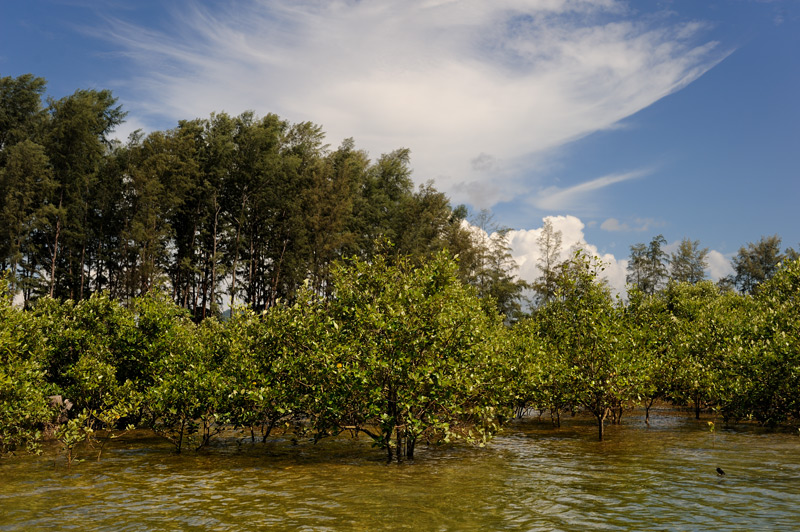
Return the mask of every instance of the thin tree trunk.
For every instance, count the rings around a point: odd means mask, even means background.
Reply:
[[[206,310],[208,290],[209,263],[208,255],[206,253],[206,257],[204,262],[202,288],[202,309],[201,316],[204,320],[206,316]]]
[[[272,292],[270,296],[269,307],[273,307],[277,298],[277,292],[278,286],[281,270],[283,260],[288,242],[288,240],[284,240],[283,246],[276,270],[273,283]]]
[[[57,258],[59,235],[60,237],[61,218],[58,214],[56,221],[56,230],[54,242],[54,246],[52,255],[50,275],[51,275],[49,296],[52,298],[54,294],[55,276],[56,262]],[[61,199],[59,202],[59,211],[61,207]]]
[[[655,401],[655,397],[652,397],[646,404],[646,412],[645,421],[648,426],[649,426],[650,410],[652,407]]]
[[[193,298],[192,313],[193,317],[196,316],[197,301],[196,296],[196,289],[193,272],[189,271],[186,276],[186,290],[184,298],[184,308],[189,308],[189,295],[192,294]],[[189,270],[191,270],[192,266],[197,229],[197,220],[199,216],[199,211],[197,211],[195,217],[190,244],[188,252],[189,266]]]
[[[102,271],[103,267],[102,256],[102,238],[98,238],[97,253],[96,257],[97,269],[96,275],[95,290],[98,292],[102,291]],[[102,229],[99,234],[103,234]]]
[[[599,441],[604,441],[604,422],[608,414],[608,409],[605,409],[602,414],[597,414],[598,424],[598,431]]]
[[[234,258],[232,266],[232,279],[230,291],[230,301],[231,317],[233,317],[235,301],[236,277],[238,259],[239,243],[241,225],[240,221],[237,227],[236,240],[235,247]]]
[[[216,196],[214,198],[215,213],[213,229],[213,238],[211,262],[210,296],[210,305],[212,309],[215,304],[216,269],[216,262],[218,238],[218,220],[221,207],[219,205]],[[204,319],[205,317],[205,304],[204,306]]]
[[[254,287],[255,289],[254,274],[254,239],[251,231],[250,238],[250,249],[248,269],[248,286],[246,290],[248,297],[248,301],[252,307],[256,306],[255,305],[255,294]]]
[[[247,200],[247,194],[243,195],[243,196],[240,214],[237,220],[237,227],[235,243],[234,258],[232,268],[232,279],[230,293],[230,301],[231,317],[233,316],[235,301],[235,293],[237,269],[239,247],[240,245],[240,239],[242,223],[241,221],[244,217],[244,212]]]
[[[61,225],[61,216],[59,213],[56,217],[56,230],[51,262],[51,269],[50,274],[51,274],[49,295],[52,298],[54,294],[55,276],[56,264]],[[58,210],[60,213],[63,203],[63,187],[62,187],[59,198]]]
[[[79,272],[80,277],[79,298],[81,301],[84,297],[84,281],[85,259],[86,243],[85,238],[82,245],[81,256]]]

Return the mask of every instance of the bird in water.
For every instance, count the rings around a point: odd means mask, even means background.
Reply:
[[[724,470],[722,470],[719,466],[718,468],[717,466],[716,471],[719,476],[725,476],[726,474]]]

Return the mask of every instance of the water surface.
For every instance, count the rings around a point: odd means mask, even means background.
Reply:
[[[264,444],[223,440],[207,451],[174,455],[168,445],[142,431],[110,443],[98,463],[85,451],[85,460],[68,470],[56,447],[37,457],[25,456],[0,461],[0,531],[17,530],[292,530],[417,530],[421,531],[526,530],[800,530],[800,436],[795,432],[769,432],[751,427],[710,430],[706,421],[663,411],[648,429],[638,416],[607,430],[607,442],[595,442],[596,429],[591,419],[568,418],[560,430],[533,418],[516,422],[484,448],[461,446],[418,450],[414,462],[386,464],[383,454],[364,440],[333,439],[314,444],[280,439]],[[726,472],[724,477],[715,473],[718,466]]]

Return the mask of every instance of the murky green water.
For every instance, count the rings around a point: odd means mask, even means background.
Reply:
[[[567,419],[562,430],[532,420],[515,423],[486,448],[458,447],[431,450],[419,449],[414,463],[388,464],[366,441],[336,440],[294,446],[288,441],[239,446],[229,443],[200,454],[171,455],[170,448],[145,433],[114,442],[99,462],[88,460],[67,470],[60,455],[14,458],[0,462],[0,530],[307,530],[311,531],[390,530],[446,531],[493,530],[800,530],[800,437],[795,433],[768,433],[751,428],[710,432],[705,422],[666,413],[655,418],[651,429],[631,418],[623,427],[608,427],[608,441],[598,444],[591,420]],[[727,471],[724,477],[717,476],[716,467]]]

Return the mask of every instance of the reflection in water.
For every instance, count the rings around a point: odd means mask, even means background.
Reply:
[[[101,462],[87,461],[66,470],[61,456],[11,458],[0,463],[0,531],[7,530],[360,530],[796,530],[800,493],[800,436],[751,429],[707,431],[705,423],[678,415],[665,414],[654,418],[650,428],[632,417],[621,427],[609,427],[606,442],[597,443],[592,419],[569,419],[561,430],[531,419],[515,423],[485,448],[459,447],[420,450],[414,463],[385,464],[382,453],[363,441],[339,439],[294,446],[286,440],[239,446],[228,441],[201,454],[171,455],[169,448],[145,433],[117,441],[104,453]]]

